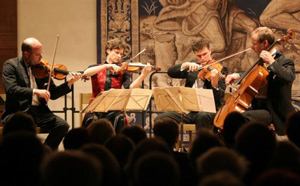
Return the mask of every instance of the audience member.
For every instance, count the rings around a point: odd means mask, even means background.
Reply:
[[[258,177],[253,185],[254,186],[299,186],[300,184],[300,179],[299,175],[296,174],[284,169],[272,169],[263,173]]]
[[[83,152],[73,150],[75,151],[70,151],[56,152],[48,157],[43,163],[42,168],[42,180],[44,186],[56,186],[60,185],[67,186],[81,185],[88,186],[98,186],[102,184],[102,166],[98,160],[94,157],[87,154]]]
[[[115,135],[116,134],[112,124],[108,119],[102,118],[92,122],[88,127],[87,129],[91,139],[91,141],[103,145],[107,139]]]
[[[142,125],[135,124],[133,125],[124,127],[121,131],[120,133],[125,135],[129,137],[135,144],[136,145],[142,140],[146,138],[147,138],[147,136],[145,130],[140,126]]]
[[[155,121],[153,129],[154,136],[157,137],[161,137],[169,146],[172,151],[174,147],[176,142],[178,142],[179,132],[179,127],[178,123],[174,120],[169,118],[162,118],[164,119],[159,119]]]
[[[153,152],[146,154],[143,156],[138,160],[137,161],[133,171],[133,186],[178,186],[179,184],[179,172],[180,172],[177,164],[175,160],[171,157],[164,153],[160,152]]]
[[[300,172],[300,149],[296,144],[297,140],[294,131],[298,129],[297,121],[300,116],[298,112],[290,116],[286,124],[289,140],[276,142],[274,134],[262,123],[256,122],[246,123],[240,113],[230,113],[224,121],[224,128],[222,132],[227,148],[214,132],[204,128],[196,131],[196,137],[191,146],[189,154],[172,151],[174,146],[178,139],[179,133],[178,125],[174,120],[167,118],[161,119],[156,121],[153,128],[154,138],[146,138],[146,134],[140,125],[126,126],[117,136],[111,124],[107,119],[102,119],[92,122],[88,129],[78,128],[70,130],[63,141],[64,146],[67,151],[62,152],[48,153],[52,150],[47,151],[36,135],[36,126],[31,116],[21,112],[15,114],[3,128],[3,139],[0,144],[0,175],[1,185],[43,185],[47,186],[58,185],[94,185],[113,186],[182,185],[196,185],[197,181],[199,186],[240,186],[249,185],[254,186],[287,185],[292,186],[300,184],[299,176]],[[197,165],[197,175],[191,164]],[[90,138],[95,142],[90,144]]]
[[[251,185],[253,181],[258,175],[264,171],[269,168],[271,161],[274,156],[276,145],[276,139],[273,133],[269,130],[267,126],[259,122],[255,122],[242,126],[238,132],[237,131],[235,142],[236,140],[236,149],[240,154],[244,156],[249,160],[250,164],[248,173],[245,176],[244,180],[247,185]]]
[[[166,154],[171,157],[172,156],[172,152],[168,146],[165,141],[160,138],[155,138],[157,137],[153,138],[147,138],[141,141],[137,146],[135,150],[130,157],[129,163],[126,165],[125,170],[130,183],[131,181],[132,183],[133,173],[133,169],[138,159],[145,155],[150,153],[153,152],[161,152]]]
[[[36,186],[41,184],[40,175],[40,167],[42,160],[44,156],[44,150],[43,146],[41,142],[34,133],[25,131],[15,132],[16,133],[7,134],[3,139],[0,146],[0,179],[1,185],[6,186],[4,185],[10,186],[25,185]]]
[[[104,146],[99,144],[93,143],[89,144],[87,144],[82,147],[81,150],[86,153],[94,156],[102,163],[103,173],[103,178],[102,185],[105,186],[119,186],[121,183],[121,175],[120,166],[117,160],[113,154]]]
[[[277,146],[274,159],[272,165],[273,168],[278,168],[287,169],[295,173],[300,175],[300,150],[295,144],[290,141],[286,140],[287,141],[281,141],[277,142]]]
[[[174,148],[175,144],[178,140],[179,136],[179,124],[174,120],[166,117],[166,118],[159,119],[155,121],[153,129],[154,136],[162,138],[168,145],[170,149],[173,153],[174,158],[178,164],[180,171],[180,177],[179,182],[180,180],[180,185],[190,185],[194,183],[194,171],[189,157],[187,153],[183,152],[177,152],[173,151],[173,148]]]
[[[8,134],[13,133],[11,132],[25,131],[32,132],[30,133],[36,134],[36,129],[37,127],[34,120],[32,116],[24,112],[19,111],[14,114],[8,122],[4,125],[2,135],[5,136]]]
[[[223,129],[222,131],[222,135],[224,142],[227,147],[232,148],[234,147],[235,142],[234,138],[239,128],[245,124],[247,122],[246,119],[241,113],[237,112],[232,112],[228,114],[224,121]]]
[[[172,156],[172,152],[165,141],[163,139],[155,137],[156,138],[147,138],[141,141],[137,146],[130,159],[129,166],[129,167],[133,166],[138,159],[142,156],[148,153],[155,151],[162,152]]]
[[[225,147],[214,147],[209,150],[196,159],[196,163],[197,161],[197,175],[198,181],[201,181],[204,177],[218,173],[218,172],[227,171],[231,173],[241,180],[245,174],[247,170],[247,162],[245,158],[244,158],[235,151],[231,149],[229,149]]]
[[[216,134],[205,128],[200,128],[202,129],[197,130],[195,140],[194,140],[189,152],[189,155],[193,165],[196,166],[196,159],[204,153],[210,149],[214,147],[223,147],[224,145],[224,143],[220,140]]]
[[[198,185],[199,186],[244,186],[244,185],[241,180],[236,177],[233,173],[226,171],[222,171],[208,176],[207,176],[200,181]]]
[[[128,137],[124,135],[120,134],[113,136],[106,141],[104,145],[112,152],[118,161],[122,170],[124,167],[128,162],[131,154],[134,150],[135,149],[135,145],[133,141]]]
[[[294,143],[300,148],[300,123],[299,125],[300,117],[300,112],[298,111],[289,116],[289,117],[286,124],[286,132],[289,139],[290,140]]]
[[[73,128],[75,129],[71,129],[66,135],[63,141],[64,149],[67,150],[76,150],[80,149],[83,145],[88,143],[91,141],[87,129],[83,128]]]

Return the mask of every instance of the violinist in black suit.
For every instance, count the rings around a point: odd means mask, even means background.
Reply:
[[[39,79],[34,77],[31,70],[32,66],[39,64],[42,58],[43,48],[42,44],[36,38],[28,38],[23,41],[21,48],[22,48],[22,57],[13,58],[6,61],[3,66],[2,76],[6,94],[5,108],[2,117],[3,124],[5,125],[17,111],[21,111],[26,112],[32,116],[37,124],[41,129],[42,132],[49,132],[45,144],[49,145],[52,149],[56,149],[67,132],[69,128],[69,126],[67,122],[61,118],[53,114],[48,107],[46,103],[51,99],[56,99],[70,92],[72,84],[82,77],[80,73],[70,73],[68,81],[58,86],[56,86],[51,78],[50,84],[48,92],[47,88],[49,77]]]
[[[210,47],[210,43],[206,40],[202,38],[193,41],[192,45],[192,49],[198,61],[199,62],[186,62],[171,67],[168,71],[168,75],[173,78],[186,79],[185,87],[201,88],[208,89],[212,89],[215,101],[215,105],[217,109],[221,107],[223,102],[225,86],[225,81],[220,77],[220,73],[227,74],[227,68],[222,68],[221,72],[215,69],[211,70],[211,77],[208,79],[203,79],[197,77],[200,71],[204,70],[203,67],[209,63],[212,59],[211,55],[212,51]],[[183,123],[196,123],[196,130],[202,127],[207,128],[212,128],[213,120],[216,113],[204,112],[191,112],[183,116]],[[181,121],[181,114],[176,112],[166,112],[156,116],[155,120],[161,119],[167,117],[172,119],[180,123]]]
[[[251,33],[252,44],[252,48],[254,51],[267,66],[268,74],[267,78],[266,95],[258,94],[252,102],[252,108],[251,108],[242,114],[250,121],[253,120],[257,120],[262,122],[268,125],[269,124],[273,123],[275,127],[277,134],[281,136],[285,134],[285,127],[284,125],[287,120],[288,116],[295,111],[291,101],[291,95],[292,85],[295,78],[295,72],[294,61],[280,53],[275,49],[271,51],[266,50],[275,42],[275,36],[271,29],[264,27],[259,27]],[[234,73],[227,76],[225,80],[226,84],[228,85],[240,78],[242,74],[238,73]]]

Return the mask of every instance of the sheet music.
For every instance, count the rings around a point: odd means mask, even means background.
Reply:
[[[174,90],[170,90],[166,88],[155,88],[154,90],[153,88],[153,93],[156,105],[157,110],[160,111],[173,111],[181,113],[188,113],[182,106],[177,96],[172,93],[172,92],[176,92],[176,87]]]
[[[181,113],[187,113],[191,111],[204,111],[209,112],[216,113],[215,103],[214,100],[213,91],[210,89],[199,89],[184,87],[167,87],[165,88],[157,88],[153,89],[153,92],[156,105],[158,111],[175,111]]]
[[[116,110],[123,110],[121,111],[130,110],[146,110],[152,95],[152,90],[142,89],[136,88],[138,89],[111,89],[107,91],[105,91],[100,94],[82,111],[85,112],[104,112]]]
[[[131,94],[128,101],[126,108],[128,110],[144,110],[144,112],[147,108],[152,95],[152,90],[144,89],[132,89]]]

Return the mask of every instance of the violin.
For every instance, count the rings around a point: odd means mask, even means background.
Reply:
[[[218,71],[219,76],[223,79],[225,79],[225,74],[224,76],[221,72],[223,68],[223,66],[218,62],[215,61],[217,60],[210,60],[207,65],[204,66],[202,70],[201,69],[197,76],[197,77],[204,81],[206,79],[210,81],[211,77],[211,71],[215,69]]]
[[[121,69],[117,71],[117,72],[112,69],[110,70],[116,74],[125,72],[134,73],[139,73],[143,68],[147,66],[146,64],[143,64],[139,62],[132,63],[124,62],[120,64]],[[151,66],[152,68],[152,70],[159,71],[161,70],[161,68],[153,66]]]
[[[47,60],[42,59],[39,64],[35,65],[31,67],[32,73],[36,78],[40,79],[44,78],[49,77],[51,66]],[[65,65],[61,64],[56,64],[53,66],[53,70],[50,76],[58,80],[62,80],[65,79],[66,75],[70,74],[69,73],[69,71],[67,71],[67,67]],[[85,76],[83,76],[82,79],[86,80],[90,79]],[[79,71],[79,73],[83,73],[83,71]]]

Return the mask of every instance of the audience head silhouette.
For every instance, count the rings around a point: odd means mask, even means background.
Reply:
[[[286,140],[288,141],[281,141],[277,142],[277,146],[274,159],[272,165],[272,167],[277,168],[286,169],[291,171],[295,173],[300,175],[300,150],[295,144],[290,141]]]
[[[100,144],[104,144],[107,139],[115,135],[116,134],[112,124],[108,119],[102,118],[92,122],[88,127],[87,129],[90,136],[92,142],[98,143]]]
[[[196,131],[196,137],[193,143],[189,153],[192,162],[195,166],[196,160],[197,158],[210,149],[214,147],[220,147],[224,146],[224,143],[220,140],[216,134],[209,130],[205,128],[202,128]]]
[[[250,185],[254,179],[262,172],[266,170],[270,165],[271,161],[274,156],[276,145],[276,139],[273,133],[269,130],[267,126],[261,123],[257,122],[252,123],[248,124],[241,127],[236,136],[236,150],[248,159],[250,163],[249,171],[245,177],[245,182]]]
[[[239,128],[245,124],[247,122],[245,118],[241,113],[237,112],[230,112],[225,119],[222,132],[223,138],[225,143],[227,147],[233,148],[235,142],[234,138]]]
[[[134,151],[135,147],[135,145],[133,141],[128,137],[124,135],[120,134],[116,134],[118,135],[113,136],[106,141],[104,145],[112,152],[120,164],[121,168],[125,168],[123,167],[128,163],[130,155]]]
[[[4,136],[10,133],[20,131],[26,131],[30,132],[34,134],[36,133],[36,127],[37,127],[34,120],[32,116],[24,112],[16,112],[11,118],[4,126],[2,135]]]
[[[138,160],[137,161],[133,171],[133,186],[178,186],[179,184],[179,169],[177,164],[175,160],[171,157],[164,153],[160,152],[153,152],[146,154],[143,156]]]
[[[300,123],[299,125],[300,117],[300,111],[299,111],[290,115],[286,123],[286,131],[288,138],[300,148]]]
[[[66,135],[63,141],[64,149],[67,150],[74,150],[79,149],[85,144],[89,143],[90,141],[90,137],[88,133],[87,129],[83,128],[74,128],[76,129],[71,129]]]
[[[99,144],[93,143],[89,144],[87,144],[82,147],[81,150],[86,153],[96,157],[101,163],[102,164],[103,172],[103,178],[102,185],[105,186],[119,186],[121,182],[121,171],[120,166],[117,160],[113,154],[104,146]]]
[[[55,186],[59,185],[70,186],[77,185],[94,186],[98,186],[102,184],[102,167],[100,163],[96,158],[85,153],[80,151],[73,151],[66,151],[58,152],[54,153],[46,158],[42,166],[42,178],[44,186]]]
[[[271,169],[261,174],[256,180],[253,185],[254,186],[275,186],[273,185],[280,186],[299,186],[300,184],[300,178],[298,174],[293,173],[288,170],[282,169]]]
[[[142,140],[146,138],[147,138],[145,130],[140,126],[142,125],[135,124],[133,125],[124,127],[121,131],[120,133],[129,137],[135,144],[136,145]]]
[[[160,137],[164,140],[165,140],[172,150],[175,144],[178,140],[179,134],[179,127],[178,123],[174,120],[169,118],[165,118],[157,120],[156,120],[154,124],[153,131],[155,137]]]
[[[197,173],[198,177],[200,180],[209,175],[211,175],[219,172],[226,171],[230,172],[234,175],[239,179],[242,179],[245,174],[247,170],[247,161],[235,151],[231,149],[229,149],[225,147],[214,147],[209,150],[203,154],[198,158],[197,159]]]
[[[42,160],[44,156],[44,150],[43,146],[40,141],[37,137],[35,133],[24,131],[19,131],[21,132],[16,132],[6,135],[1,143],[0,148],[0,175],[1,185],[24,185],[25,182],[28,185],[40,185],[40,167]]]
[[[235,175],[230,172],[226,171],[220,171],[222,172],[218,172],[215,174],[210,175],[205,177],[199,182],[198,186],[244,186],[244,185],[240,179],[235,176]]]

